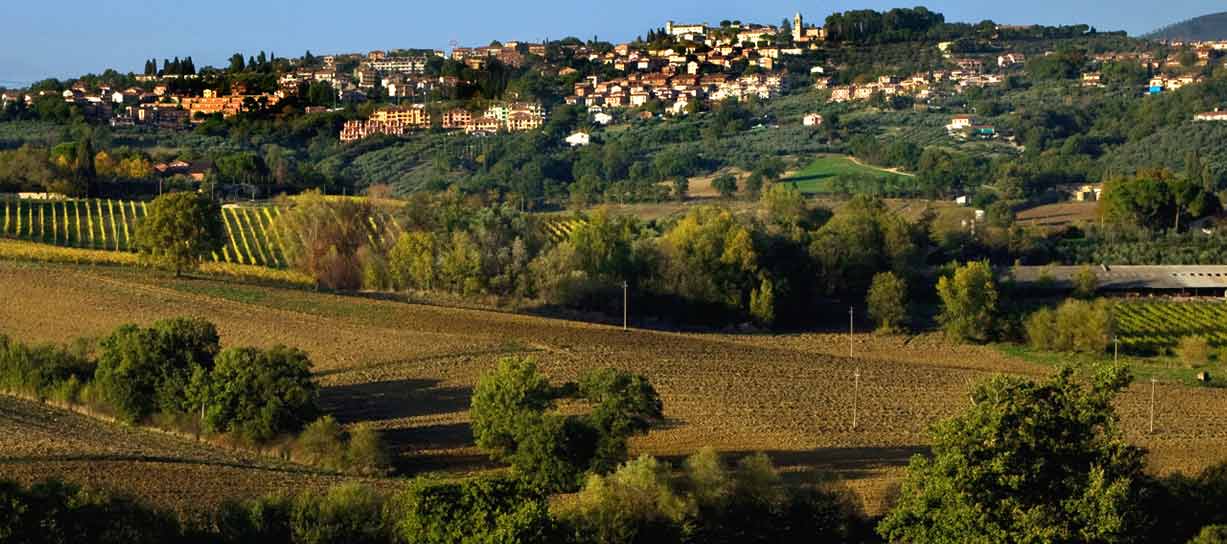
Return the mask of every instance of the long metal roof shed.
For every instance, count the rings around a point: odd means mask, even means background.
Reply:
[[[1202,289],[1227,290],[1227,265],[1095,265],[1090,267],[1097,277],[1100,290],[1115,291],[1163,290],[1197,290]],[[1074,277],[1084,266],[1016,266],[1009,269],[1006,276],[1022,287],[1065,289],[1072,288]]]

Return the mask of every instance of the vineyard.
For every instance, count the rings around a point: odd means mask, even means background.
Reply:
[[[1173,347],[1184,337],[1193,336],[1205,337],[1213,346],[1227,345],[1227,304],[1216,302],[1127,302],[1118,305],[1116,311],[1121,347],[1132,352],[1147,353],[1161,352]]]
[[[127,252],[135,251],[134,239],[137,222],[146,215],[147,204],[142,202],[98,199],[51,201],[4,200],[0,204],[3,224],[0,236],[65,247]],[[212,256],[214,262],[282,268],[289,265],[274,226],[282,211],[276,207],[243,207],[229,206],[222,209],[223,224],[228,238],[224,247]],[[386,242],[384,233],[395,234],[396,224],[385,216],[375,216],[368,219],[372,242]]]
[[[584,224],[583,219],[569,218],[558,218],[547,220],[541,224],[550,240],[556,243],[568,239],[576,228]]]

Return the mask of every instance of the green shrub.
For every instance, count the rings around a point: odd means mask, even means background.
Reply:
[[[1105,300],[1090,302],[1070,299],[1064,302],[1055,311],[1046,307],[1032,313],[1024,323],[1028,340],[1031,346],[1036,349],[1051,351],[1066,351],[1084,353],[1104,353],[1110,346],[1115,333],[1115,319],[1111,303]]]
[[[0,388],[13,392],[33,395],[41,399],[53,399],[65,402],[77,401],[82,388],[93,376],[96,366],[83,355],[67,348],[48,346],[29,347],[12,341],[0,334]]]
[[[406,491],[394,497],[388,507],[388,516],[395,520],[395,534],[401,541],[423,544],[523,542],[557,542],[555,524],[550,515],[547,498],[514,480],[499,478],[479,478],[459,483],[436,482],[417,478]]]
[[[377,430],[368,424],[360,424],[351,432],[346,432],[332,416],[324,416],[307,425],[293,443],[292,449],[296,458],[306,463],[337,471],[344,471],[367,475],[377,475],[386,474],[390,467],[390,458]]]
[[[1093,298],[1099,286],[1099,281],[1097,276],[1090,266],[1083,266],[1072,278],[1074,287],[1073,294],[1075,298],[1086,299]]]
[[[371,489],[355,484],[348,484],[333,488],[324,494],[304,493],[294,499],[291,506],[290,523],[294,543],[299,544],[374,544],[388,541],[388,529],[383,516],[383,499]]]
[[[220,505],[214,516],[214,522],[220,541],[226,544],[249,544],[291,542],[292,537],[291,518],[292,501],[283,497],[272,496],[264,498],[238,502],[228,501]]]
[[[217,356],[215,367],[210,375],[205,401],[205,422],[208,429],[214,432],[232,432],[251,441],[266,441],[283,434],[298,432],[320,412],[317,405],[318,389],[310,374],[311,364],[305,352],[282,346],[278,346],[266,351],[253,348],[228,349]]]
[[[0,481],[0,541],[13,544],[73,543],[84,542],[103,544],[151,544],[174,541],[180,538],[180,528],[172,517],[149,509],[128,498],[80,488],[74,485],[52,480],[36,483],[26,488],[12,482]]]
[[[369,424],[360,424],[349,433],[348,442],[346,447],[345,464],[346,469],[363,475],[378,475],[385,474],[389,471],[391,462],[387,449],[381,438],[379,431]]]
[[[307,463],[335,470],[342,470],[344,466],[345,446],[344,431],[332,416],[325,416],[307,425],[296,439],[293,447],[295,455]]]
[[[693,504],[673,489],[668,466],[651,457],[645,456],[627,463],[609,476],[591,475],[569,510],[563,512],[563,519],[571,527],[575,541],[608,544],[628,542],[678,542],[683,540],[683,522],[693,516]]]

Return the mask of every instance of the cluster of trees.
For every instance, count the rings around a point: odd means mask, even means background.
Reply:
[[[1102,354],[1112,345],[1115,329],[1115,322],[1111,302],[1102,299],[1094,302],[1075,300],[1067,300],[1054,310],[1046,307],[1033,312],[1027,319],[1025,325],[1027,338],[1031,346],[1041,350],[1059,352],[1077,352],[1095,354]]]
[[[365,428],[347,434],[327,418],[319,421],[318,388],[310,373],[311,362],[304,352],[280,346],[265,350],[253,348],[221,348],[216,328],[204,319],[177,318],[155,322],[150,328],[123,325],[95,344],[83,339],[68,347],[28,346],[0,336],[0,387],[7,391],[70,404],[85,404],[132,424],[147,424],[152,422],[200,432],[228,435],[256,445],[298,434],[311,423],[311,433],[304,433],[292,451],[305,459],[341,470],[378,473],[387,467],[377,435]]]
[[[649,223],[601,210],[570,222],[576,226],[565,239],[555,242],[545,237],[540,217],[527,215],[505,206],[483,207],[454,194],[416,196],[396,213],[377,211],[369,201],[333,200],[310,194],[298,197],[279,223],[290,261],[325,287],[337,289],[427,290],[538,301],[554,306],[620,314],[623,281],[633,289],[637,315],[657,316],[681,323],[720,325],[753,321],[764,327],[811,318],[810,305],[820,297],[858,298],[869,290],[871,278],[878,272],[892,271],[903,280],[923,269],[929,237],[926,225],[911,224],[874,199],[856,199],[835,214],[812,208],[791,186],[775,184],[762,194],[759,214],[741,217],[722,207],[697,207],[676,221]]]
[[[163,59],[162,67],[159,71],[157,60],[152,58],[145,62],[143,73],[146,76],[192,76],[196,75],[196,68],[191,56],[181,59],[176,56],[173,60],[169,59]]]
[[[905,221],[878,200],[856,199],[833,216],[825,210],[813,209],[791,185],[775,184],[762,194],[759,214],[739,217],[728,209],[700,206],[674,222],[647,222],[601,210],[571,221],[574,230],[558,242],[546,237],[542,219],[505,206],[483,206],[456,194],[418,195],[397,211],[379,210],[368,200],[326,199],[316,194],[299,195],[278,225],[291,263],[329,289],[445,291],[467,296],[489,296],[543,302],[551,306],[621,314],[623,281],[633,290],[638,316],[656,316],[680,323],[719,324],[754,322],[764,327],[811,318],[810,305],[820,297],[858,297],[866,293],[876,272],[891,271],[904,281],[914,277],[923,266],[929,239],[928,227]]]
[[[1132,225],[1165,229],[1169,224],[1173,231],[1180,231],[1182,219],[1186,225],[1190,221],[1220,211],[1222,203],[1214,193],[1207,190],[1206,184],[1197,172],[1192,176],[1176,176],[1167,171],[1146,171],[1131,177],[1109,181],[1104,188],[1101,210],[1108,219]]]
[[[922,6],[915,8],[898,8],[883,12],[871,10],[858,10],[832,14],[827,17],[824,27],[827,31],[827,39],[831,41],[862,43],[881,43],[899,41],[912,41],[926,37],[929,31],[945,22],[945,17],[939,13],[932,12]]]
[[[575,490],[586,474],[607,474],[627,459],[627,440],[634,435],[646,434],[653,424],[663,419],[663,405],[651,384],[644,377],[610,369],[592,371],[582,376],[578,382],[555,386],[538,372],[535,362],[528,359],[508,358],[500,361],[497,369],[481,378],[474,391],[471,410],[475,443],[497,460],[509,462],[518,478],[527,485],[546,492]],[[583,415],[563,415],[557,412],[556,403],[563,399],[587,403],[591,410]]]
[[[21,190],[53,192],[76,196],[85,196],[95,193],[98,183],[147,179],[152,175],[153,169],[148,157],[142,153],[123,148],[112,151],[96,151],[92,134],[87,132],[75,141],[62,143],[48,149],[27,144],[15,150],[0,151],[0,190],[13,191]]]
[[[866,541],[871,527],[847,493],[823,488],[793,488],[785,485],[769,459],[761,454],[740,459],[733,468],[710,448],[689,457],[677,471],[655,458],[643,457],[625,464],[606,476],[591,476],[572,505],[552,511],[548,495],[514,478],[488,476],[452,481],[429,477],[415,478],[398,491],[384,494],[356,483],[324,490],[225,502],[215,510],[195,513],[204,522],[180,523],[175,516],[148,507],[129,498],[52,481],[26,486],[0,481],[0,498],[5,516],[0,517],[0,534],[15,544],[54,542],[140,543],[169,542],[200,542],[292,544],[354,543],[359,544],[433,544],[515,542],[535,543],[610,544],[625,542],[669,542],[692,543],[755,542]]]

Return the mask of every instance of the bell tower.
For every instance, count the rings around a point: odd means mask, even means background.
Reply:
[[[802,15],[798,12],[794,16],[791,32],[792,31],[793,40],[798,42],[803,40],[804,32],[804,27]]]

